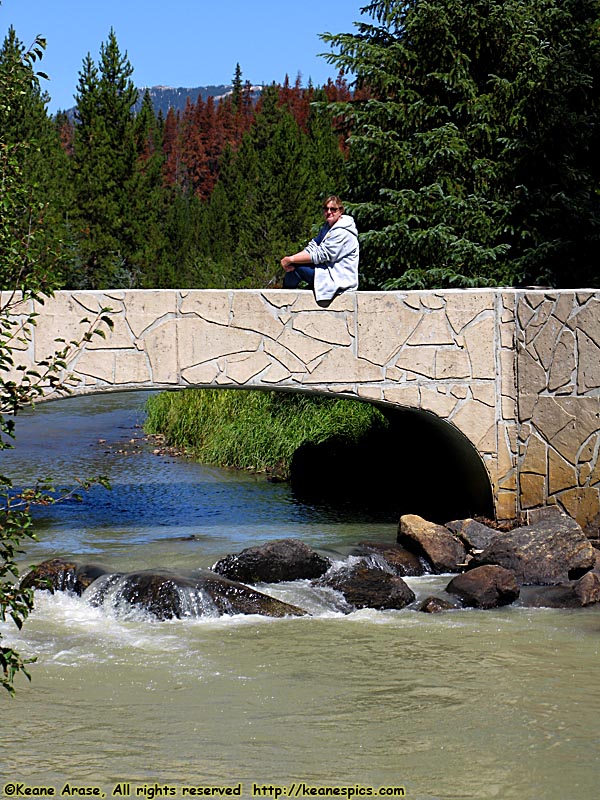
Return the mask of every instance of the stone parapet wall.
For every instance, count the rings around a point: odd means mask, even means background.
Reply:
[[[412,292],[360,292],[341,295],[326,309],[317,306],[310,292],[271,290],[127,290],[99,292],[60,292],[36,310],[41,312],[30,343],[23,345],[17,359],[31,365],[56,350],[55,338],[77,339],[81,331],[80,319],[93,317],[102,307],[111,307],[114,328],[76,353],[68,367],[78,380],[75,394],[151,388],[212,387],[267,388],[337,394],[386,405],[407,407],[438,416],[463,434],[480,456],[489,474],[498,518],[512,518],[522,510],[556,502],[591,525],[598,511],[598,412],[600,372],[598,324],[600,294],[527,292],[476,289]]]

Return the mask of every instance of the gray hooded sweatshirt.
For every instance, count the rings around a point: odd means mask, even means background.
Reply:
[[[305,249],[310,255],[312,263],[315,267],[314,290],[317,301],[332,299],[337,294],[344,291],[352,291],[358,288],[359,243],[357,230],[353,217],[343,214],[335,224],[330,227],[326,224],[321,228],[318,235],[308,243]]]

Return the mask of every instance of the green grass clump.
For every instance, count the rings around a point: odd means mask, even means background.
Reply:
[[[371,431],[385,427],[387,423],[382,413],[372,405],[358,401],[296,393],[268,391],[191,389],[175,392],[165,392],[151,397],[147,403],[146,433],[163,434],[169,444],[191,453],[199,462],[258,472],[273,472],[283,479],[289,479],[291,462],[295,451],[303,444],[319,444],[333,439],[350,443],[359,441]]]

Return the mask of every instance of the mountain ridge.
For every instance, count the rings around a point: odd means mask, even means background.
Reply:
[[[156,114],[161,113],[165,117],[171,107],[176,111],[184,111],[188,99],[195,104],[200,96],[204,102],[211,95],[217,102],[232,93],[233,89],[232,84],[220,84],[195,87],[175,87],[158,85],[150,87],[138,87],[138,99],[134,107],[135,112],[140,110],[144,95],[148,91]],[[252,86],[253,97],[257,98],[263,88],[261,85]]]

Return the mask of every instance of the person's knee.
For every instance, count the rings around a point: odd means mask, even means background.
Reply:
[[[315,271],[313,267],[303,265],[296,268],[296,273],[299,281],[305,282],[308,286],[312,288],[314,284]]]
[[[294,270],[291,272],[286,272],[283,279],[283,288],[288,289],[293,289],[298,287],[299,279]]]

